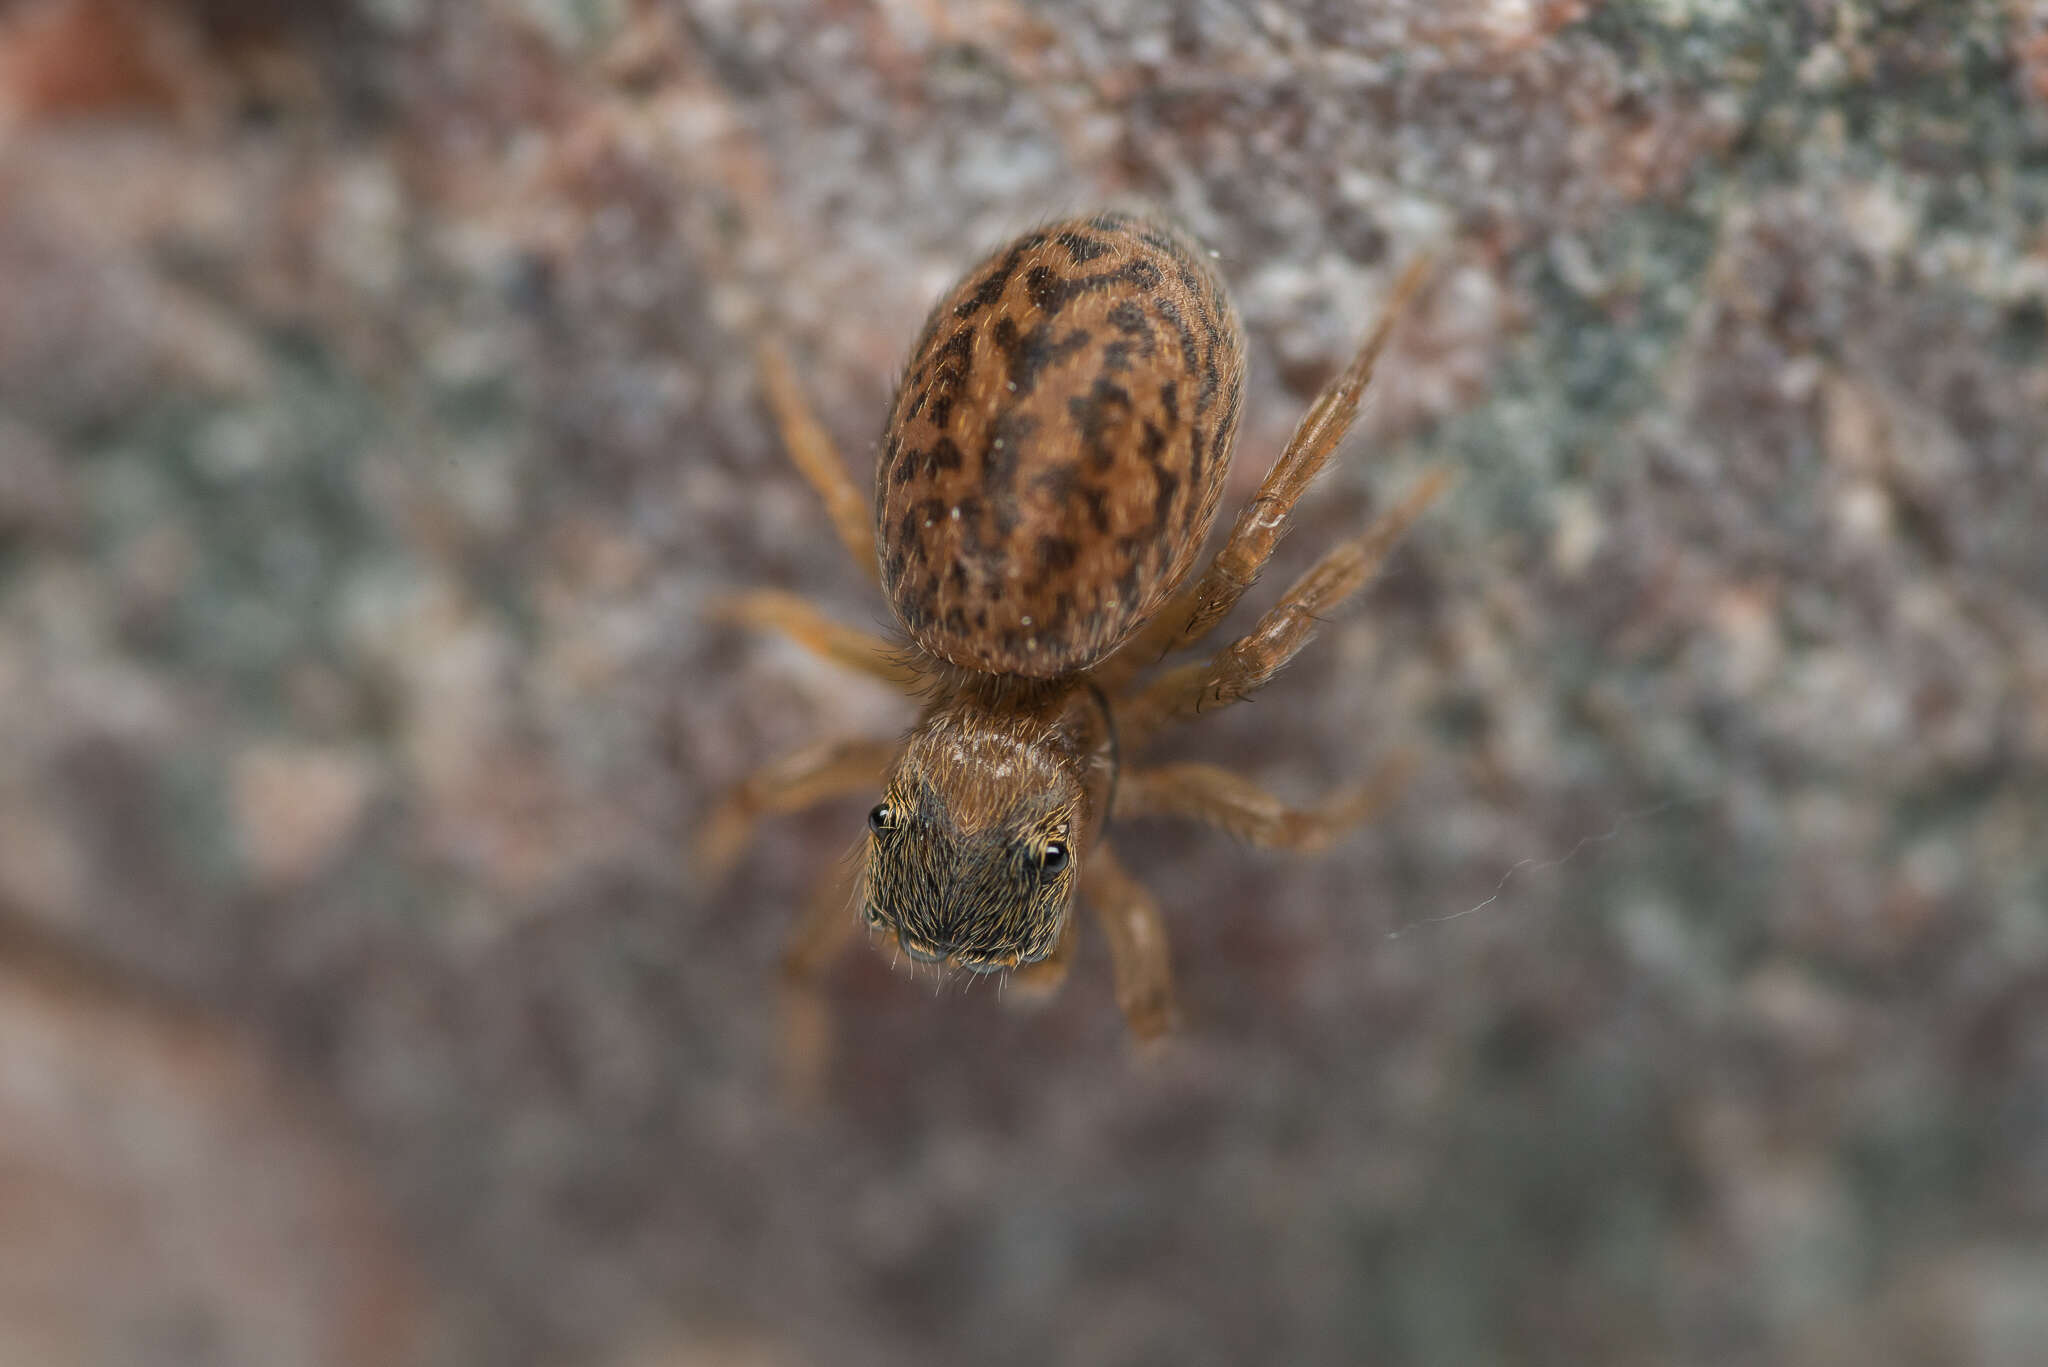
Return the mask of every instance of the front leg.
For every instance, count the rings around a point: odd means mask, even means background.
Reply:
[[[1070,912],[1068,919],[1052,952],[1044,959],[1020,966],[1009,973],[1009,990],[1020,1003],[1034,1005],[1052,996],[1063,984],[1070,968],[1074,946],[1078,936],[1078,916]]]
[[[1116,999],[1132,1034],[1142,1041],[1157,1038],[1177,1021],[1167,938],[1157,903],[1150,893],[1124,870],[1106,842],[1097,845],[1082,868],[1082,890],[1104,930],[1111,952]]]
[[[775,761],[740,783],[720,802],[706,822],[696,842],[696,864],[712,879],[722,876],[745,847],[758,820],[765,815],[798,811],[832,797],[876,787],[899,746],[893,741],[853,738],[815,743]]]
[[[858,861],[851,857],[843,859],[815,886],[804,914],[786,946],[781,963],[780,1022],[781,1063],[786,1094],[800,1104],[813,1104],[819,1099],[832,1050],[831,1014],[823,989],[823,976],[844,949],[858,922],[853,902],[860,878]]]
[[[817,656],[845,668],[891,684],[907,692],[919,687],[923,678],[901,650],[882,637],[834,622],[801,596],[784,590],[758,589],[720,595],[711,602],[709,616],[737,626],[778,632]]]

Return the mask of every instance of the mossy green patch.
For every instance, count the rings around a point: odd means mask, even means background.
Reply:
[[[367,502],[361,458],[381,427],[380,405],[372,394],[322,358],[274,352],[269,384],[258,395],[228,401],[175,396],[80,444],[98,562],[107,566],[133,565],[151,541],[164,546],[166,582],[160,600],[146,583],[134,586],[129,597],[145,600],[121,622],[122,646],[141,657],[228,694],[221,701],[262,714],[276,707],[290,667],[333,657],[331,600],[352,566],[368,557],[392,555],[396,547]]]

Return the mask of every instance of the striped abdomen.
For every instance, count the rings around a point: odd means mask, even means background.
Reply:
[[[1242,393],[1242,334],[1221,284],[1189,242],[1157,223],[1124,214],[1105,214],[1050,225],[1021,237],[977,267],[935,308],[911,356],[893,404],[878,467],[876,505],[883,585],[898,616],[920,648],[959,667],[1044,678],[1092,666],[1121,644],[1187,577],[1219,504]]]

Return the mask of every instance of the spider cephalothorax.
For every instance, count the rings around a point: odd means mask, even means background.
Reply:
[[[922,962],[946,961],[982,972],[1045,960],[1059,944],[1078,884],[1082,849],[1097,832],[1114,779],[1116,758],[1105,706],[1092,690],[1070,686],[967,689],[928,706],[884,782],[882,800],[871,811],[860,902],[871,927],[893,931],[905,953]]]
[[[1166,723],[1239,700],[1261,686],[1308,641],[1320,616],[1359,587],[1444,482],[1433,474],[1360,535],[1333,548],[1243,636],[1210,656],[1161,667],[1162,659],[1199,643],[1248,589],[1276,545],[1294,505],[1347,430],[1393,319],[1420,272],[1404,274],[1382,323],[1316,401],[1203,574],[1191,574],[1222,493],[1242,390],[1243,346],[1234,310],[1203,256],[1175,231],[1143,217],[1109,213],[1048,225],[992,254],[935,307],[904,371],[881,446],[873,503],[857,493],[774,348],[762,354],[770,400],[794,459],[825,499],[843,543],[884,588],[907,647],[834,625],[793,595],[761,590],[728,600],[730,618],[777,628],[829,658],[925,695],[924,711],[904,742],[844,741],[813,746],[754,776],[717,809],[703,840],[709,864],[736,854],[757,816],[880,784],[852,892],[863,917],[915,959],[983,972],[1008,969],[1038,988],[1059,982],[1074,938],[1076,897],[1091,904],[1110,943],[1119,1003],[1137,1035],[1158,1034],[1173,1018],[1164,931],[1154,902],[1119,866],[1105,833],[1113,820],[1150,813],[1194,817],[1262,846],[1316,848],[1360,821],[1388,795],[1386,780],[1350,788],[1311,808],[1288,808],[1240,776],[1208,764],[1126,765]],[[841,892],[818,900],[785,961],[791,985],[805,993],[855,921]]]

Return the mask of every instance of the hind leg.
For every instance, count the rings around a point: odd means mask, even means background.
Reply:
[[[1126,772],[1120,780],[1116,816],[1163,815],[1192,819],[1219,828],[1257,847],[1305,851],[1321,850],[1384,808],[1397,795],[1413,765],[1410,755],[1398,754],[1367,781],[1341,790],[1311,807],[1290,807],[1242,776],[1211,764],[1187,763]]]
[[[1427,258],[1412,263],[1395,282],[1392,297],[1349,365],[1317,397],[1250,503],[1240,512],[1228,538],[1201,577],[1177,594],[1142,633],[1104,668],[1117,684],[1164,655],[1199,642],[1241,598],[1265,565],[1288,526],[1294,506],[1348,432],[1390,333],[1428,271]]]
[[[1238,702],[1264,685],[1307,644],[1323,616],[1363,586],[1403,534],[1449,482],[1443,471],[1432,471],[1395,507],[1352,540],[1341,543],[1301,577],[1247,634],[1207,659],[1172,669],[1152,680],[1119,714],[1119,731],[1124,743],[1136,748],[1168,721]]]

